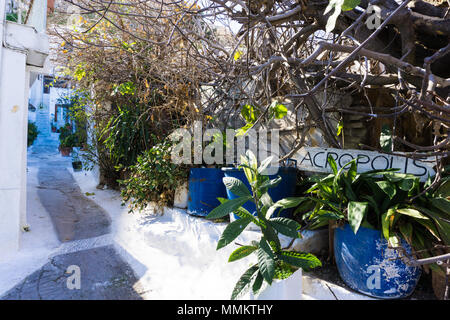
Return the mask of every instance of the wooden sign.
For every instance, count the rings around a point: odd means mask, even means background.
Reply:
[[[393,168],[397,168],[399,173],[407,173],[419,176],[421,181],[427,181],[428,175],[432,176],[436,173],[433,169],[433,158],[422,160],[415,160],[401,156],[397,156],[362,150],[341,149],[309,147],[304,147],[297,152],[296,157],[298,169],[303,171],[320,172],[332,172],[327,160],[330,155],[336,161],[338,168],[342,167],[353,159],[356,159],[358,172],[365,172],[373,170],[383,170]]]

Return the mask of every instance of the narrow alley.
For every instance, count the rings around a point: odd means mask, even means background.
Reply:
[[[115,251],[110,235],[110,229],[111,219],[105,211],[82,193],[72,176],[70,158],[64,158],[59,155],[57,148],[58,142],[50,137],[42,137],[29,149],[28,158],[28,169],[37,169],[38,183],[37,189],[38,199],[49,215],[58,239],[61,243],[58,253],[50,257],[48,262],[4,295],[2,299],[10,300],[25,299],[62,299],[66,300],[81,299],[91,300],[96,299],[141,299],[140,295],[134,286],[137,280],[132,270]],[[72,273],[68,267],[79,267],[80,275],[80,288],[70,288],[70,281]]]

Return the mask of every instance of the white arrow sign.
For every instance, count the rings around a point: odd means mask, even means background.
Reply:
[[[414,160],[406,157],[383,154],[376,152],[360,150],[325,148],[309,147],[302,147],[296,154],[297,166],[300,170],[316,172],[332,172],[327,160],[330,155],[336,162],[339,169],[352,160],[356,158],[358,172],[364,172],[374,170],[384,170],[392,168],[399,169],[398,173],[407,173],[419,176],[421,181],[426,181],[428,175],[432,176],[436,173],[433,169],[433,158],[429,158],[425,160]]]

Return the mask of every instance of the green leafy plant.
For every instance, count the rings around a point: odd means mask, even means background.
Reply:
[[[297,199],[287,198],[274,203],[268,193],[269,189],[278,185],[281,180],[281,176],[271,180],[264,173],[273,158],[270,157],[262,162],[259,167],[255,156],[249,151],[246,156],[241,157],[242,168],[251,187],[251,192],[242,181],[236,178],[228,177],[222,178],[226,188],[239,197],[231,200],[220,198],[221,204],[210,212],[207,219],[218,219],[233,213],[241,217],[227,226],[218,242],[217,249],[218,250],[232,243],[244,230],[252,222],[260,228],[262,236],[259,242],[254,241],[251,245],[242,246],[232,252],[229,258],[229,262],[236,261],[255,253],[258,259],[257,263],[252,266],[241,276],[232,293],[231,299],[235,299],[249,289],[251,284],[252,289],[255,294],[261,289],[264,281],[271,285],[274,279],[286,279],[299,268],[309,270],[322,264],[314,255],[307,253],[282,250],[278,234],[282,234],[294,238],[302,237],[299,231],[301,226],[295,221],[287,218],[275,217],[281,210],[299,205]],[[242,207],[248,201],[253,201],[257,208],[255,216]]]
[[[314,184],[307,192],[312,196],[298,198],[299,202],[313,202],[312,209],[304,214],[304,219],[308,221],[309,228],[313,229],[327,224],[331,220],[348,222],[356,235],[361,226],[374,229],[381,230],[384,237],[392,247],[399,247],[402,238],[416,250],[423,250],[431,247],[433,243],[450,244],[450,200],[448,180],[435,190],[426,191],[432,182],[430,178],[426,184],[420,183],[419,178],[413,175],[397,173],[398,169],[376,170],[363,173],[357,173],[357,159],[350,161],[339,170],[334,159],[330,156],[328,160],[333,172],[326,176],[315,176],[311,178]]]
[[[141,115],[146,111],[138,106],[124,106],[118,108],[118,114],[111,117],[109,121],[101,133],[99,140],[104,140],[104,144],[108,151],[111,161],[117,166],[122,166],[127,167],[135,164],[139,155],[150,147],[149,142],[152,140],[151,135],[151,129],[150,124],[145,117]]]
[[[76,147],[78,144],[78,136],[74,133],[72,133],[72,128],[70,124],[66,124],[65,126],[60,128],[60,134],[59,139],[61,148],[69,148]]]
[[[259,108],[248,104],[246,104],[242,107],[241,114],[245,121],[246,121],[246,125],[236,130],[236,136],[241,136],[245,134],[249,129],[253,127],[261,113]],[[280,119],[284,118],[287,114],[288,110],[285,105],[282,104],[277,101],[273,101],[269,107],[267,112],[269,120],[276,119]]]
[[[118,181],[124,186],[121,192],[124,203],[130,201],[130,212],[135,209],[143,209],[152,201],[160,205],[169,205],[173,204],[175,189],[186,181],[187,177],[187,169],[171,162],[172,141],[165,141],[157,144],[145,152],[137,158],[137,163],[129,168],[130,178]]]
[[[35,123],[34,123],[30,121],[28,123],[28,131],[27,142],[27,146],[29,147],[33,144],[37,137],[39,133],[38,129]]]

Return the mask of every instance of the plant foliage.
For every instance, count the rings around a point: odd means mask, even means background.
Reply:
[[[307,192],[312,196],[297,198],[302,202],[310,201],[314,204],[309,212],[303,214],[312,229],[327,225],[329,220],[347,221],[356,235],[361,226],[374,229],[381,230],[384,237],[392,247],[398,247],[402,238],[417,250],[423,250],[431,247],[433,243],[450,244],[450,195],[448,191],[448,178],[436,189],[427,190],[431,183],[431,178],[424,184],[420,183],[419,178],[413,175],[398,173],[398,169],[376,170],[357,174],[357,159],[352,160],[339,170],[334,159],[330,156],[327,160],[334,172],[324,177],[315,176],[311,178],[314,184]]]
[[[137,163],[130,167],[130,178],[119,181],[123,186],[121,193],[123,198],[124,203],[130,200],[130,212],[135,209],[142,210],[152,201],[162,205],[169,205],[173,204],[174,195],[175,189],[186,181],[187,177],[187,172],[186,168],[172,163],[170,154],[172,146],[170,140],[157,144],[137,157]]]
[[[256,224],[261,229],[261,237],[259,242],[254,242],[250,245],[238,247],[229,257],[229,262],[236,261],[246,257],[253,253],[256,254],[258,262],[247,270],[238,281],[232,293],[231,299],[235,299],[247,291],[251,287],[255,294],[259,291],[264,281],[270,285],[274,279],[284,279],[288,277],[299,268],[309,270],[322,264],[313,254],[282,250],[278,234],[283,234],[295,238],[301,237],[299,232],[300,226],[296,221],[286,218],[272,217],[276,211],[291,207],[295,204],[288,199],[283,199],[274,204],[267,191],[275,186],[281,181],[280,177],[270,180],[268,176],[262,174],[269,164],[271,159],[264,160],[259,167],[254,155],[249,150],[246,156],[242,156],[241,161],[246,177],[251,187],[250,191],[243,182],[235,178],[224,178],[223,181],[227,189],[240,197],[230,200],[220,198],[221,204],[210,212],[207,218],[212,219],[220,218],[233,213],[241,217],[227,226],[218,242],[217,249],[221,249],[234,241],[250,223]],[[256,216],[254,216],[241,206],[248,201],[253,201],[256,205]]]

